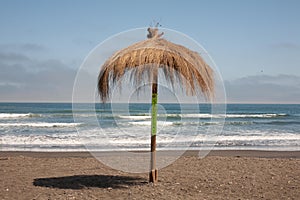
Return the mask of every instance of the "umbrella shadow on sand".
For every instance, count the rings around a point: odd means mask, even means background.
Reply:
[[[40,178],[34,179],[33,184],[35,186],[48,187],[52,188],[67,189],[78,189],[94,187],[103,188],[128,188],[129,186],[142,185],[147,183],[147,182],[144,178],[127,176],[122,176],[102,175],[76,175],[72,176],[56,177],[44,178]]]

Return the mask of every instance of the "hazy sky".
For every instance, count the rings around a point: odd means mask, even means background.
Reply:
[[[172,29],[185,33],[200,43],[209,53],[217,65],[224,80],[227,96],[229,102],[278,103],[300,103],[300,28],[299,24],[300,14],[300,1],[294,0],[278,1],[274,0],[216,1],[211,0],[203,1],[166,1],[145,1],[139,0],[115,1],[111,0],[107,1],[45,0],[0,0],[0,101],[71,101],[73,84],[76,73],[84,59],[95,46],[110,36],[129,29],[148,26],[154,20],[159,21],[163,27]]]

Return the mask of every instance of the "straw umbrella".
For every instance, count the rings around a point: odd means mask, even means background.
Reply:
[[[156,132],[158,88],[158,74],[160,69],[164,75],[166,80],[170,82],[173,87],[175,82],[177,82],[185,89],[187,95],[194,95],[200,92],[208,99],[212,99],[214,95],[214,86],[213,71],[205,62],[199,54],[185,47],[168,41],[162,38],[163,33],[159,33],[158,27],[153,28],[148,28],[148,32],[147,39],[134,44],[124,49],[119,50],[108,59],[103,65],[98,77],[98,90],[101,99],[104,103],[110,96],[111,90],[116,83],[128,72],[134,85],[140,85],[145,79],[151,82],[152,86],[152,103],[151,126],[151,155],[149,181],[154,183],[158,181],[158,172],[156,168]]]

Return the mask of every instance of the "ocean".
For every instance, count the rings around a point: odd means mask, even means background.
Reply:
[[[7,151],[115,151],[149,150],[150,144],[151,104],[80,104],[72,107],[72,103],[0,103],[0,151]],[[182,105],[176,104],[160,104],[158,108],[157,150],[191,149],[192,150],[210,149],[261,150],[270,150],[287,151],[300,150],[300,104],[230,104],[226,105],[226,116],[218,114],[211,113],[211,104],[186,104]]]

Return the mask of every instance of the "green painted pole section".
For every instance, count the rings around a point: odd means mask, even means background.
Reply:
[[[158,97],[157,93],[152,93],[152,107],[151,122],[151,134],[152,136],[156,135],[157,129],[157,101]]]

